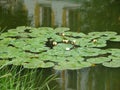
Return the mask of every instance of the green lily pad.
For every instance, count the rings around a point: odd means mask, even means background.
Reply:
[[[56,33],[64,33],[65,31],[69,31],[71,29],[69,28],[64,27],[60,27],[55,29]]]
[[[108,49],[106,50],[109,54],[110,53],[115,56],[119,56],[120,54],[120,49]]]
[[[24,26],[20,26],[16,28],[17,32],[25,32],[26,29],[32,29],[32,27]]]
[[[110,31],[106,31],[104,32],[92,32],[88,33],[89,36],[93,36],[97,38],[97,37],[104,36],[109,37],[117,35],[117,33],[115,32]]]
[[[0,66],[3,66],[5,65],[10,61],[6,60],[0,60]]]
[[[87,62],[89,62],[93,64],[98,64],[103,63],[107,61],[108,61],[112,60],[106,57],[96,57],[98,58],[93,58],[87,59]]]
[[[120,56],[119,55],[113,56],[115,55],[111,55],[107,57],[113,60],[120,60]]]
[[[65,32],[64,34],[68,36],[72,36],[77,38],[78,36],[78,38],[83,37],[85,37],[87,35],[83,33],[71,32]]]
[[[37,60],[36,61],[32,61],[29,63],[25,63],[23,64],[24,68],[49,68],[54,66],[54,63],[50,62],[44,63],[43,61]]]
[[[120,60],[116,60],[109,62],[105,62],[104,61],[103,66],[108,67],[115,68],[119,68],[120,66]]]
[[[8,38],[4,38],[4,39],[0,41],[0,44],[2,44],[6,46],[8,45],[16,39]]]
[[[87,34],[74,32],[69,31],[69,28],[62,27],[54,29],[49,27],[42,27],[36,28],[24,26],[20,26],[15,29],[9,29],[8,32],[5,32],[0,35],[0,61],[4,63],[5,61],[2,60],[6,60],[7,64],[4,65],[8,65],[10,64],[19,66],[20,65],[24,66],[26,68],[46,68],[53,67],[54,69],[61,70],[70,69],[74,70],[75,69],[79,69],[87,67],[90,67],[92,63],[94,64],[98,64],[105,63],[105,65],[109,63],[111,64],[109,65],[116,65],[112,67],[119,67],[118,63],[117,66],[115,62],[119,63],[120,54],[120,50],[118,49],[109,49],[103,50],[103,48],[107,46],[107,40],[119,42],[120,36],[115,32],[105,31],[107,32],[92,32]],[[109,57],[103,57],[104,55]]]
[[[12,37],[19,36],[18,32],[4,32],[6,33],[2,33],[1,36],[4,37]]]
[[[105,40],[103,39],[94,39],[90,42],[88,42],[86,46],[89,47],[105,47],[107,45]]]
[[[112,37],[111,36],[110,41],[120,42],[120,35],[117,35]]]
[[[54,69],[59,70],[64,70],[69,69],[70,70],[79,69],[87,67],[90,67],[92,65],[90,63],[86,62],[78,62],[80,63],[76,62],[62,62],[60,63],[54,67]]]
[[[95,48],[91,48],[83,47],[84,48],[80,48],[76,49],[80,56],[86,56],[84,57],[93,56],[97,56],[102,54],[106,54],[106,52],[100,49]]]

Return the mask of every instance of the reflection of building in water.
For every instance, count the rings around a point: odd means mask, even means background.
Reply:
[[[78,3],[69,2],[63,1],[56,1],[40,0],[24,0],[24,2],[28,11],[29,16],[33,16],[32,24],[36,26],[69,26],[74,28],[78,28],[80,26],[79,24],[80,20],[79,16],[80,18],[80,14],[78,9],[80,8],[80,4]]]
[[[120,69],[120,68],[116,69],[106,68],[102,66],[97,66],[95,67],[85,68],[78,70],[68,70],[60,71],[59,73],[61,77],[60,78],[61,82],[62,80],[61,90],[120,90],[120,84],[119,86],[120,81],[119,79],[120,71],[119,73]],[[59,82],[61,83],[60,80]]]

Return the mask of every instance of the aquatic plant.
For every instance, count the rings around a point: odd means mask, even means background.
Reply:
[[[79,69],[92,66],[94,65],[101,64],[104,66],[109,67],[120,67],[120,57],[119,52],[120,54],[120,49],[118,48],[114,49],[110,48],[107,48],[107,43],[108,41],[113,42],[120,42],[120,35],[119,35],[115,32],[110,31],[100,32],[91,32],[87,34],[74,32],[71,32],[69,28],[67,28],[63,27],[54,29],[49,27],[43,27],[37,28],[22,26],[20,26],[15,29],[11,29],[6,32],[2,33],[0,36],[0,64],[1,68],[7,65],[13,65],[22,66],[25,68],[48,68],[53,67],[53,68],[58,70],[71,69]]]
[[[11,67],[7,66],[3,68],[0,71],[0,89],[3,90],[55,90],[55,88],[57,85],[58,84],[53,84],[55,85],[51,87],[51,85],[50,84],[54,82],[54,80],[58,79],[57,78],[56,75],[52,74],[45,75],[45,71],[47,70],[41,69],[39,70],[35,69],[31,69],[31,71],[29,68],[29,70],[22,67],[13,66]]]

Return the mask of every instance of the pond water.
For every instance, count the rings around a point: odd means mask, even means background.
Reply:
[[[55,28],[55,27],[59,27],[63,26],[68,27],[72,30],[70,31],[89,33],[87,32],[96,31],[116,31],[119,35],[120,33],[120,0],[69,0],[58,0],[60,1],[54,0],[0,0],[0,24],[1,30],[5,30],[19,26],[29,26],[38,27],[42,26],[47,27],[47,26]],[[72,70],[58,71],[54,71],[54,73],[60,77],[57,81],[56,79],[56,84],[57,86],[55,90],[120,90],[120,68],[108,68],[101,66],[97,66],[95,67],[86,68],[79,70]],[[115,47],[120,48],[120,43],[112,44],[110,42],[109,47]]]

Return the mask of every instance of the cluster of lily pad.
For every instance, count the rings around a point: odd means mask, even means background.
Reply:
[[[114,49],[110,48],[104,48],[107,47],[107,42],[109,41],[116,42],[120,42],[120,35],[119,35],[115,32],[108,31],[104,32],[91,32],[87,34],[69,31],[69,28],[67,28],[63,27],[54,29],[49,27],[43,27],[37,28],[21,26],[15,29],[11,29],[6,32],[2,33],[0,36],[0,64],[1,68],[7,65],[13,65],[22,66],[25,68],[48,68],[53,67],[53,68],[58,70],[73,69],[79,69],[87,67],[90,67],[98,64],[102,64],[103,66],[110,67],[120,67],[120,49],[118,48]]]

